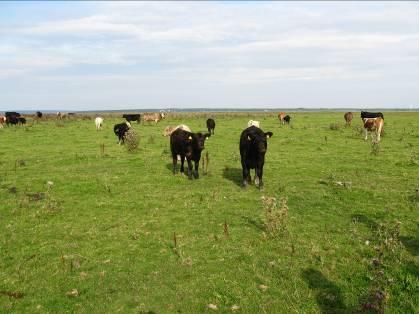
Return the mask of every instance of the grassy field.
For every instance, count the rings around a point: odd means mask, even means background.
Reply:
[[[184,177],[172,174],[169,140],[161,135],[165,125],[185,123],[194,131],[205,130],[206,114],[186,114],[169,117],[157,125],[132,124],[140,139],[139,149],[132,153],[118,145],[112,126],[123,119],[105,119],[104,130],[96,132],[93,120],[43,121],[26,126],[0,129],[0,197],[0,312],[23,313],[50,313],[65,312],[88,313],[196,313],[214,312],[263,313],[348,313],[367,309],[392,313],[415,313],[419,305],[419,150],[419,113],[385,113],[385,131],[380,145],[375,147],[363,139],[359,114],[355,115],[352,127],[344,127],[343,113],[325,112],[321,113],[293,113],[291,126],[281,126],[272,114],[215,114],[216,132],[206,143],[209,160],[206,171],[201,168],[200,179],[191,181]],[[260,119],[262,130],[275,133],[269,141],[264,172],[265,189],[261,192],[252,184],[245,190],[241,188],[241,168],[238,148],[239,136],[250,117]]]

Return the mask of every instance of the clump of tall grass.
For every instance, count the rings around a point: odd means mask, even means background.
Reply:
[[[332,123],[329,125],[329,129],[332,130],[340,130],[340,125],[337,123]]]
[[[275,197],[270,197],[262,196],[262,204],[265,212],[264,223],[267,233],[271,236],[275,236],[280,234],[286,231],[286,225],[288,214],[288,207],[286,198],[280,198],[279,203]]]
[[[125,142],[125,148],[126,148],[128,152],[133,152],[137,150],[139,146],[139,137],[137,133],[132,129],[130,129],[125,135],[124,144]]]
[[[400,221],[392,223],[380,224],[377,229],[373,240],[375,244],[373,247],[375,252],[375,256],[371,261],[371,280],[370,285],[366,294],[361,300],[360,305],[360,310],[375,313],[385,313],[385,307],[390,295],[389,287],[394,283],[394,279],[390,277],[389,271],[399,266],[401,259],[403,246],[400,240]]]
[[[371,144],[371,154],[376,155],[378,155],[380,151],[380,143],[378,141],[374,140],[373,140]]]

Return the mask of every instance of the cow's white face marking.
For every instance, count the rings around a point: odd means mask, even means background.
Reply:
[[[251,141],[251,140],[250,136],[247,136],[247,140],[250,141]]]
[[[188,139],[191,140],[192,140],[192,136],[189,136]]]

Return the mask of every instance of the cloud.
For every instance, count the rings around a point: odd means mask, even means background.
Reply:
[[[147,84],[160,90],[174,92],[170,84],[186,85],[195,82],[197,86],[216,86],[227,94],[245,85],[253,85],[269,93],[259,93],[254,89],[252,99],[275,97],[274,89],[267,88],[274,82],[320,86],[319,90],[328,90],[332,84],[338,90],[344,88],[343,84],[359,89],[359,82],[372,88],[378,84],[387,85],[394,76],[411,80],[419,79],[419,22],[416,18],[419,12],[419,5],[415,3],[377,3],[283,2],[100,2],[89,5],[87,12],[85,3],[75,3],[72,10],[80,9],[77,13],[71,12],[64,17],[54,19],[46,15],[35,20],[29,19],[1,25],[0,34],[3,38],[0,44],[0,79],[23,78],[46,82],[69,82],[73,80],[99,88],[101,79],[105,85],[112,82],[114,88],[129,93],[123,85]],[[413,89],[408,91],[411,99],[419,96]],[[49,3],[44,5],[59,7],[61,3]]]

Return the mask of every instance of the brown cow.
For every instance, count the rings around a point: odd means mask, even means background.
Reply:
[[[372,132],[374,131],[376,135],[376,143],[380,142],[380,137],[383,129],[384,121],[385,120],[380,117],[376,117],[378,118],[365,118],[363,119],[365,132],[365,140],[367,140],[368,131]],[[374,140],[373,136],[371,136],[373,141],[375,141]]]
[[[6,117],[1,115],[0,116],[0,128],[3,128],[5,123],[6,123]]]
[[[344,114],[344,118],[346,122],[346,125],[349,125],[349,127],[353,118],[353,113],[351,112],[347,112]]]
[[[285,120],[284,119],[286,115],[285,112],[280,112],[278,115],[278,119],[280,120],[281,124],[285,124]]]
[[[142,115],[143,121],[147,121],[149,122],[153,121],[157,124],[160,120],[164,119],[165,116],[164,113],[160,112],[161,113],[145,113]]]

